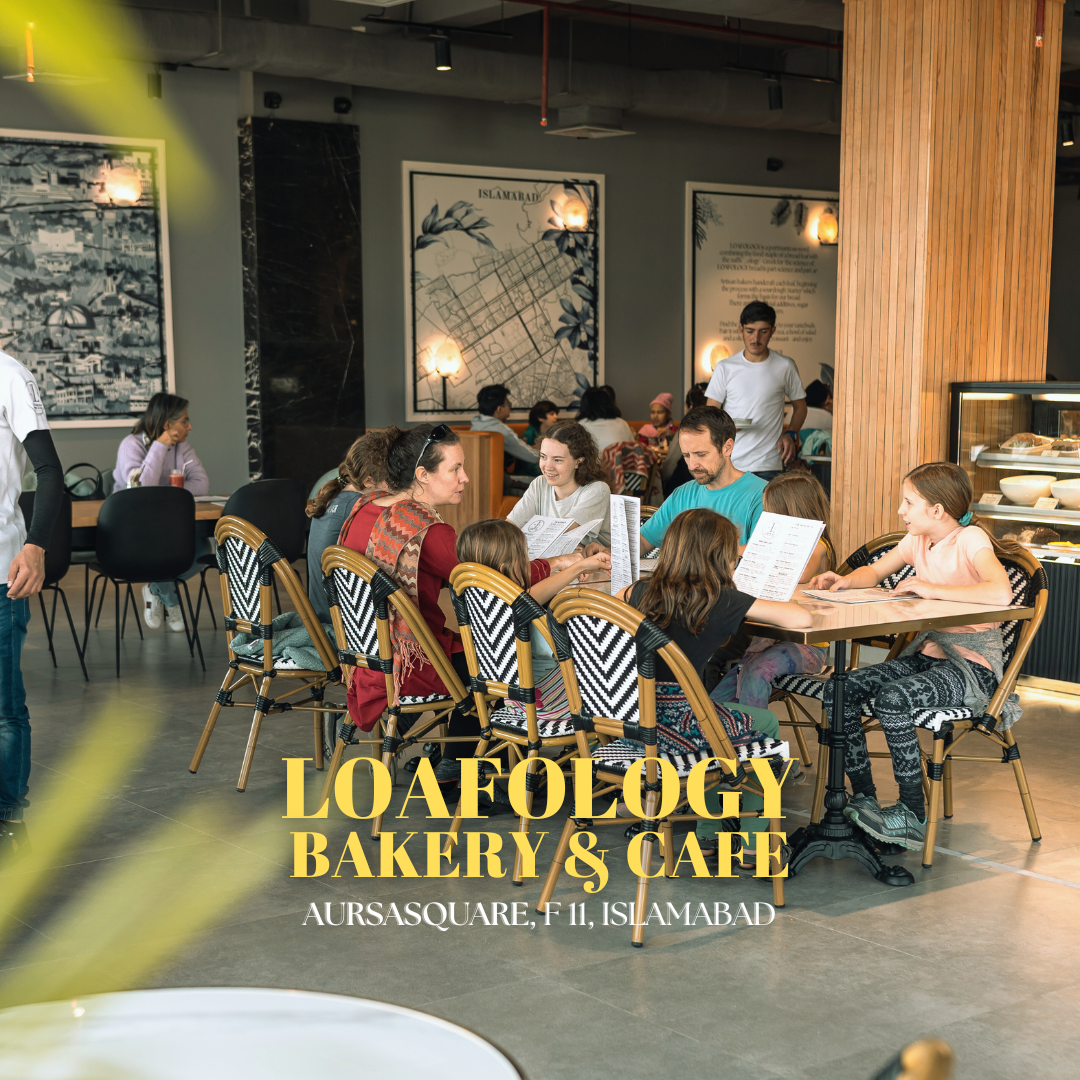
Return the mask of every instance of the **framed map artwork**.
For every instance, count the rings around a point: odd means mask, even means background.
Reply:
[[[50,424],[55,427],[130,426],[154,393],[173,389],[173,359],[163,141],[0,129],[0,348],[19,359],[36,377]]]
[[[545,398],[564,408],[575,406],[583,389],[603,382],[603,176],[403,162],[406,325],[407,419],[461,419],[475,415],[477,390],[499,382],[509,387],[515,415],[524,416],[533,404]]]

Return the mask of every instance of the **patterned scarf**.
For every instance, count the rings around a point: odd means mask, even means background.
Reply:
[[[423,539],[431,525],[443,522],[435,511],[412,499],[384,506],[371,531],[365,554],[395,581],[418,608],[418,566]],[[389,604],[389,623],[393,655],[394,705],[398,704],[402,684],[415,665],[427,662],[424,651],[398,610]],[[339,533],[339,544],[343,544],[356,513],[374,500],[390,496],[389,491],[377,490],[362,495],[353,506]]]

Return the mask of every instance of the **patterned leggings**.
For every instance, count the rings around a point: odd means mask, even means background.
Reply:
[[[920,708],[961,706],[964,702],[965,680],[950,661],[916,654],[851,672],[845,682],[844,695],[846,744],[845,767],[855,793],[876,794],[862,721],[862,705],[873,699],[875,716],[880,720],[892,759],[894,775],[900,790],[900,798],[921,821],[926,815],[921,782],[922,771],[917,734],[912,717],[913,711]],[[997,680],[990,669],[969,660],[968,664],[983,692],[990,696],[996,688]],[[833,696],[831,682],[826,688],[823,700],[826,710],[830,710]]]

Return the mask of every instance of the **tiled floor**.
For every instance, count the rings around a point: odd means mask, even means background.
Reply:
[[[1080,1053],[1080,846],[1077,790],[1079,698],[1025,691],[1025,715],[1017,731],[1044,836],[1040,845],[1030,842],[1010,768],[996,764],[958,764],[956,817],[941,828],[934,869],[924,872],[915,853],[902,858],[917,880],[906,890],[882,887],[854,864],[813,863],[787,885],[787,906],[768,927],[649,926],[644,950],[631,949],[626,928],[599,926],[601,904],[634,896],[620,828],[600,832],[613,875],[598,898],[564,875],[554,899],[585,903],[594,928],[570,926],[566,915],[546,927],[365,927],[301,925],[310,906],[356,901],[461,903],[535,901],[539,883],[516,889],[505,879],[347,878],[292,879],[290,828],[324,831],[333,864],[354,827],[374,870],[380,857],[365,822],[351,822],[334,808],[325,822],[284,822],[284,756],[312,756],[310,721],[287,713],[265,722],[247,793],[234,790],[250,718],[226,709],[197,776],[186,768],[224,669],[224,633],[205,631],[206,675],[189,658],[182,637],[157,630],[140,642],[129,625],[120,680],[113,678],[111,623],[91,633],[88,686],[81,679],[69,639],[59,636],[60,668],[52,669],[37,611],[24,659],[34,730],[31,824],[52,816],[86,831],[44,860],[52,869],[35,877],[32,898],[1,926],[0,994],[5,1002],[137,986],[234,985],[295,987],[365,996],[420,1008],[473,1028],[510,1053],[530,1080],[603,1075],[864,1080],[906,1042],[933,1033],[955,1046],[958,1078],[1013,1080],[1070,1076]],[[649,898],[678,907],[772,900],[770,886],[752,878],[724,881],[682,878],[655,881]],[[96,798],[94,777],[142,741],[143,749]],[[788,793],[789,829],[803,823],[813,787],[809,782]],[[129,716],[141,735],[100,733],[101,717]],[[544,874],[562,816],[533,826],[548,832],[537,866]],[[0,878],[0,897],[15,897],[29,878],[19,867]],[[110,741],[97,762],[72,757],[95,734]],[[323,781],[308,765],[309,807]],[[514,819],[498,816],[487,828],[506,835]],[[896,790],[878,761],[883,796]],[[423,873],[423,848],[409,845]]]

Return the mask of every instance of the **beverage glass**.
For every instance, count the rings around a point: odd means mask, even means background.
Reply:
[[[181,470],[175,470],[175,469],[170,472],[169,482],[172,487],[184,488],[184,472]]]

